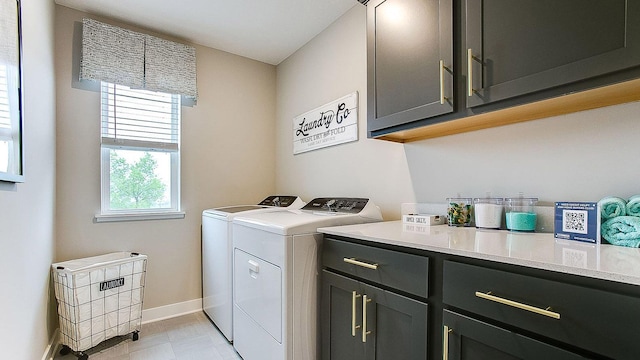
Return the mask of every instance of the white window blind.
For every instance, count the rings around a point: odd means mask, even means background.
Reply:
[[[15,154],[20,151],[20,120],[18,92],[15,88],[18,76],[18,71],[17,67],[0,63],[0,172],[5,172],[20,173],[21,162],[15,160]]]
[[[11,124],[11,115],[9,103],[8,79],[7,74],[7,68],[4,64],[0,64],[0,137],[5,136],[10,136]]]
[[[11,150],[13,145],[11,127],[11,115],[9,103],[8,82],[6,69],[6,65],[0,64],[0,172],[7,172],[10,167],[11,160],[13,157]]]
[[[102,82],[102,145],[111,148],[148,150],[174,152],[179,150],[179,118],[180,96],[170,94],[139,90],[132,91],[129,87]]]

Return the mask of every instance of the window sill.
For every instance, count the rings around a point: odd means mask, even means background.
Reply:
[[[140,221],[149,220],[183,219],[185,216],[185,212],[181,211],[175,212],[169,212],[147,213],[140,213],[118,214],[96,214],[94,220],[96,223],[109,222]]]

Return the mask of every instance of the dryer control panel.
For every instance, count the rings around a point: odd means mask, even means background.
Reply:
[[[300,210],[305,210],[317,212],[330,212],[343,213],[356,214],[361,212],[369,201],[369,199],[363,198],[316,198],[311,201]]]
[[[297,197],[298,196],[269,196],[259,203],[258,205],[278,207],[287,207],[294,203],[296,201]]]

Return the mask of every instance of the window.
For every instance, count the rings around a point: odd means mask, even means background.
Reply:
[[[13,147],[12,124],[11,108],[9,98],[9,92],[7,70],[7,66],[4,64],[0,64],[0,172],[8,172],[10,165],[9,163],[13,157],[10,153],[10,151]]]
[[[0,1],[0,8],[0,133],[0,182],[10,182],[15,183],[24,182],[22,143],[22,123],[23,113],[21,76],[22,72],[22,60],[21,51],[22,45],[20,27],[21,29],[20,1]]]
[[[124,86],[101,82],[101,160],[102,214],[95,218],[99,221],[103,221],[184,217],[180,210],[179,194],[180,182],[179,174],[180,164],[179,138],[180,118],[180,95],[134,89]]]
[[[21,174],[21,163],[15,154],[20,154],[20,123],[19,95],[15,83],[18,76],[16,68],[8,65],[0,63],[0,173],[13,174]]]

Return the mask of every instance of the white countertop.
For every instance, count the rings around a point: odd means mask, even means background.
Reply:
[[[405,224],[400,221],[384,222],[319,228],[322,233],[417,249],[425,250],[541,269],[619,282],[640,285],[640,248],[632,248],[609,245],[597,245],[574,241],[556,240],[551,233],[521,233],[502,230],[492,230],[452,227],[445,225],[424,226]]]

